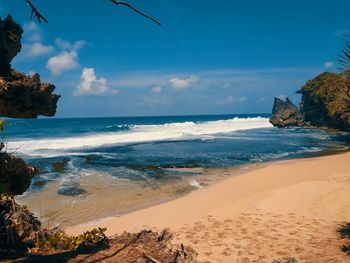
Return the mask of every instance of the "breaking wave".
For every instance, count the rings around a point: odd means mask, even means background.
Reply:
[[[224,120],[201,122],[184,122],[170,123],[159,125],[133,125],[121,126],[115,125],[115,131],[98,132],[87,135],[39,139],[34,140],[28,139],[21,139],[9,143],[9,149],[15,149],[22,154],[32,156],[57,156],[67,154],[81,153],[84,150],[117,145],[123,145],[146,142],[188,140],[215,138],[215,134],[221,134],[230,133],[236,131],[272,127],[268,118],[257,117],[255,118],[236,118]]]

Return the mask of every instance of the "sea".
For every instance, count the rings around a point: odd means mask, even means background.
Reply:
[[[29,163],[39,168],[39,172],[33,179],[31,187],[22,196],[18,197],[19,202],[27,205],[43,220],[50,224],[74,225],[97,219],[96,214],[100,218],[118,215],[181,196],[190,192],[200,190],[232,173],[227,171],[234,169],[239,173],[251,168],[260,166],[272,161],[313,157],[348,150],[350,143],[349,133],[307,128],[275,128],[269,122],[270,114],[241,114],[236,115],[170,116],[148,117],[84,118],[54,118],[19,120],[8,120],[5,129],[4,136],[7,151],[23,158]]]

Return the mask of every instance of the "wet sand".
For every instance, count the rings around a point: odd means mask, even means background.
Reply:
[[[98,221],[111,217],[117,217],[132,212],[176,199],[198,189],[206,187],[235,174],[237,175],[255,166],[252,165],[233,168],[216,170],[200,168],[182,168],[170,169],[179,173],[178,179],[164,181],[160,178],[159,180],[153,179],[146,179],[142,181],[135,181],[117,178],[105,173],[83,173],[78,179],[78,189],[82,189],[83,193],[76,195],[64,195],[58,194],[59,184],[57,181],[51,182],[44,186],[42,190],[30,193],[15,198],[20,204],[27,205],[43,223],[44,226],[48,228],[59,225],[64,227],[71,226],[92,221]]]
[[[258,169],[253,170],[239,176],[234,176],[200,190],[191,193],[181,198],[126,214],[122,216],[82,225],[65,228],[68,233],[77,234],[96,226],[106,226],[110,235],[127,231],[134,232],[146,228],[159,231],[164,228],[169,228],[175,233],[177,242],[182,242],[195,248],[199,253],[199,259],[204,262],[270,262],[274,259],[292,256],[302,262],[350,262],[349,256],[340,251],[344,241],[340,239],[336,230],[339,225],[350,221],[350,152],[336,155],[307,159],[277,162]],[[217,173],[223,172],[218,169]]]

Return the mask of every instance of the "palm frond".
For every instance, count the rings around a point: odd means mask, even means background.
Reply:
[[[337,60],[340,65],[340,67],[339,69],[344,72],[350,72],[350,41],[347,41],[343,50],[339,56],[339,58]]]

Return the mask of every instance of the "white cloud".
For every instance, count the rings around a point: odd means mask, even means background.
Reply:
[[[28,72],[28,75],[32,77],[35,73],[36,75],[35,71],[31,70]]]
[[[324,65],[325,68],[328,69],[332,68],[334,65],[334,63],[332,62],[325,62]]]
[[[267,101],[267,98],[265,97],[260,97],[259,100],[261,102],[263,102]]]
[[[152,88],[152,91],[155,93],[161,93],[162,91],[162,87],[160,86],[156,86]]]
[[[72,45],[71,43],[60,38],[56,38],[55,41],[56,46],[61,49],[63,50],[72,49]]]
[[[60,49],[63,50],[72,50],[76,51],[85,45],[86,45],[86,41],[82,40],[74,42],[75,43],[71,43],[68,41],[64,40],[60,38],[56,38],[55,41],[56,46]]]
[[[66,49],[62,50],[59,54],[52,57],[48,60],[46,67],[53,75],[59,75],[64,71],[68,71],[76,68],[79,66],[78,59],[78,50],[85,45],[86,41],[78,41],[72,44],[66,41],[62,40],[60,40],[60,45],[59,43],[60,48],[66,48],[70,49],[70,51],[64,50]]]
[[[199,81],[199,77],[194,75],[192,75],[187,78],[182,79],[180,78],[175,77],[170,79],[169,81],[172,87],[176,90],[182,90],[186,89],[191,86],[195,84]]]
[[[19,56],[19,59],[33,59],[46,55],[50,54],[54,50],[54,46],[48,45],[43,44],[43,40],[42,33],[40,28],[37,24],[33,22],[29,22],[29,23],[24,24],[24,33],[23,40],[24,38],[22,50]]]
[[[42,43],[38,42],[34,43],[28,44],[23,44],[22,56],[28,58],[36,58],[51,53],[54,49],[52,46],[48,45],[43,45]]]
[[[80,82],[76,88],[73,95],[75,96],[92,95],[103,95],[113,93],[111,94],[116,94],[117,92],[116,90],[110,89],[108,85],[107,84],[107,79],[103,78],[97,79],[95,74],[95,70],[92,68],[84,68],[82,72],[82,74],[80,78]]]
[[[286,100],[286,99],[288,96],[284,94],[279,94],[281,95],[277,95],[276,97],[282,100]]]
[[[243,102],[247,101],[248,98],[246,97],[239,97],[237,100],[237,102]]]
[[[58,75],[62,73],[64,71],[71,70],[78,67],[77,57],[77,53],[76,51],[66,52],[68,51],[63,51],[58,55],[54,56],[49,59],[47,63],[46,68],[50,70],[53,75]]]
[[[242,97],[239,97],[229,96],[225,98],[226,99],[221,100],[216,103],[218,105],[227,105],[231,104],[242,103],[246,101],[247,101],[248,98],[246,96]]]
[[[40,27],[34,22],[32,21],[25,24],[24,25],[24,38],[25,38],[30,42],[38,42],[42,41],[42,35]]]

